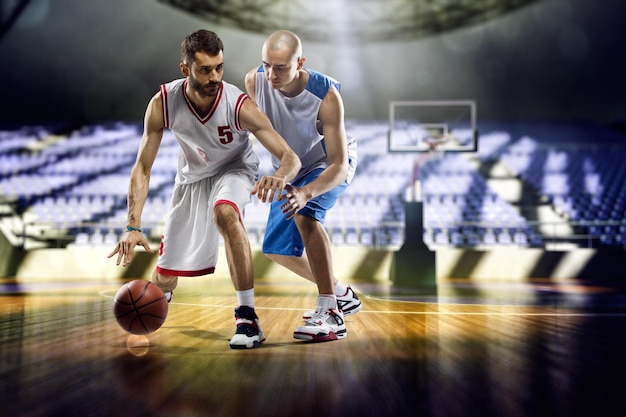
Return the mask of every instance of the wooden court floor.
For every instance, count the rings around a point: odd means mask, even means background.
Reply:
[[[541,280],[528,284],[480,286],[451,282],[434,295],[398,289],[386,283],[352,282],[363,302],[363,311],[347,318],[348,338],[318,345],[292,339],[292,331],[301,321],[301,314],[314,305],[316,289],[304,280],[284,279],[256,282],[256,308],[268,340],[259,349],[242,351],[229,349],[228,340],[234,330],[233,308],[236,299],[229,280],[204,278],[182,279],[163,328],[146,337],[130,336],[119,328],[112,315],[112,299],[121,282],[76,281],[30,282],[0,281],[0,416],[362,416],[626,416],[626,295],[613,285],[557,284]]]

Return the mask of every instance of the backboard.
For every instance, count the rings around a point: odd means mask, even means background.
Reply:
[[[476,124],[476,102],[472,100],[450,100],[418,101],[391,101],[389,109],[389,127],[388,148],[389,152],[429,152],[433,142],[437,142],[441,151],[448,152],[477,152],[478,136]]]

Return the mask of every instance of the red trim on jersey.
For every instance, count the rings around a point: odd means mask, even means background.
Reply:
[[[183,94],[188,107],[194,115],[202,124],[206,124],[215,112],[221,100],[224,88],[223,81],[220,85],[220,88],[212,106],[208,114],[204,118],[199,115],[196,110],[186,93],[187,80],[185,80],[183,86]]]
[[[178,276],[193,277],[210,274],[214,273],[215,267],[206,268],[202,270],[192,271],[173,270],[167,269],[157,266],[156,271],[161,274],[171,276]]]
[[[169,129],[169,122],[168,101],[166,86],[164,84],[160,86],[160,90],[163,104],[163,116],[164,126]]]
[[[236,103],[235,110],[235,126],[237,130],[242,130],[240,123],[239,117],[241,108],[243,107],[243,102],[244,104],[245,100],[249,98],[245,93],[242,93],[238,98]]]
[[[239,217],[239,219],[243,226],[243,218],[240,212],[238,207],[234,202],[227,200],[217,200],[214,204],[214,208],[219,205],[222,204],[227,204],[233,207],[237,213]]]

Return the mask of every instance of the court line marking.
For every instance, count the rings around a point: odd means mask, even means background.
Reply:
[[[449,316],[500,316],[505,317],[509,316],[532,317],[626,317],[626,313],[599,313],[565,312],[545,312],[541,313],[525,312],[467,312],[417,311],[367,310],[362,310],[357,314],[384,314],[395,315],[399,314],[406,315],[421,315],[426,316],[430,315]],[[191,307],[205,307],[214,308],[233,309],[233,306],[228,306],[212,304],[189,303],[179,302],[172,302],[171,305],[177,305]],[[300,308],[280,307],[271,307],[255,306],[256,310],[296,311],[307,311],[307,309]],[[99,292],[99,295],[112,299],[115,297],[105,294],[108,292],[114,292],[117,290],[104,290]],[[515,306],[500,306],[511,308],[549,308],[551,307]],[[446,304],[449,305],[459,305],[463,306],[466,304]],[[472,305],[481,308],[482,304]],[[351,319],[348,315],[346,320]],[[391,299],[390,302],[396,302]],[[494,307],[501,307],[497,305]]]

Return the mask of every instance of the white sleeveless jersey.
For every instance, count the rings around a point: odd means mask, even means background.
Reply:
[[[181,147],[179,155],[177,175],[175,181],[180,184],[192,183],[204,178],[211,177],[227,169],[240,169],[251,170],[255,176],[260,162],[253,150],[248,131],[242,128],[239,123],[239,111],[248,96],[234,85],[223,82],[212,108],[205,117],[198,114],[185,92],[186,79],[179,79],[160,86],[160,90],[163,100],[163,113],[165,127],[171,130]]]
[[[318,114],[322,101],[331,87],[335,86],[339,92],[341,86],[337,81],[323,74],[308,69],[309,77],[306,88],[298,95],[294,97],[287,97],[271,87],[265,77],[263,66],[260,66],[256,74],[255,85],[257,106],[267,114],[274,128],[278,132],[301,159],[302,168],[295,179],[298,179],[316,168],[326,168],[329,164],[326,152],[323,136],[318,133],[317,126]],[[357,161],[356,142],[354,138],[348,137],[348,146],[349,168],[346,180],[350,182],[354,175]],[[273,157],[274,168],[279,162]]]

